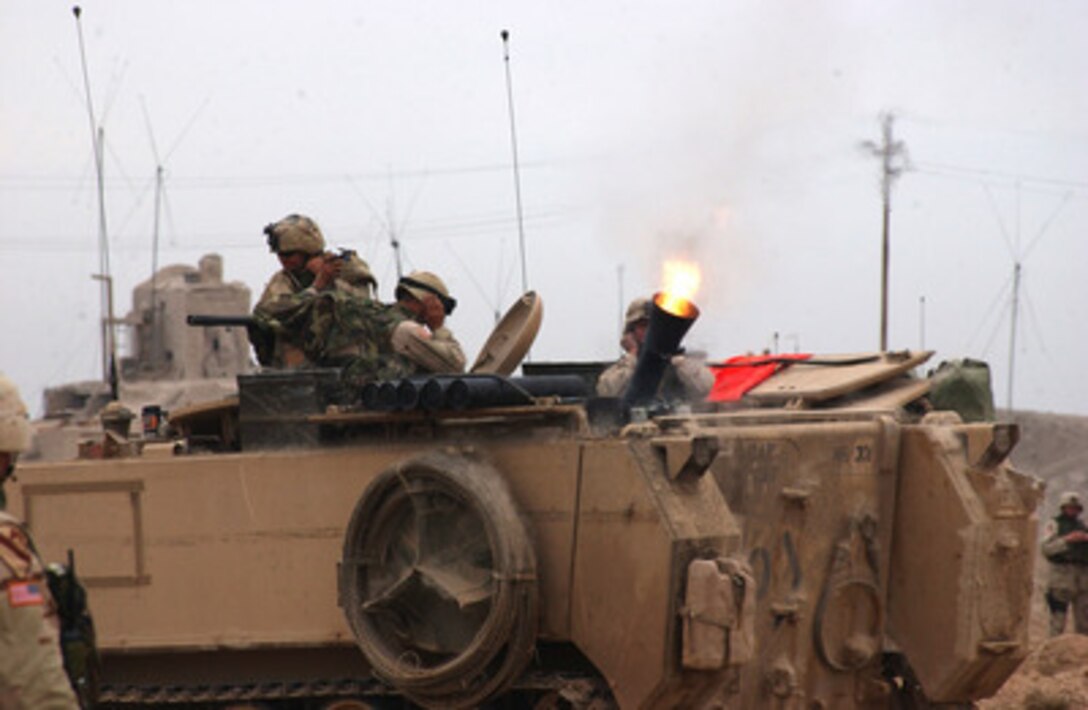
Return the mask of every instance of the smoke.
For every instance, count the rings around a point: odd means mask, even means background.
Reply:
[[[811,176],[834,150],[848,151],[830,126],[856,105],[853,79],[825,41],[837,19],[793,2],[788,6],[760,5],[758,11],[724,7],[699,20],[721,31],[688,34],[683,44],[663,40],[644,77],[640,93],[617,95],[613,113],[618,129],[606,139],[607,159],[595,181],[603,211],[601,231],[628,273],[627,291],[631,297],[658,289],[664,260],[681,257],[698,262],[704,275],[696,300],[703,312],[719,320],[746,310],[760,293],[760,285],[772,281],[779,255],[797,246],[812,249],[811,234],[798,228],[800,203],[811,186]]]

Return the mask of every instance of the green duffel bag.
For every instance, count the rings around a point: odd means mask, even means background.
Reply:
[[[930,371],[929,376],[932,381],[929,399],[935,410],[949,410],[957,412],[965,422],[993,421],[995,416],[989,365],[983,361],[966,358],[942,362],[934,371]]]

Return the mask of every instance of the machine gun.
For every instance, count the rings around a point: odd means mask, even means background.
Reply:
[[[224,316],[216,315],[191,314],[186,317],[186,322],[189,326],[200,327],[245,327],[250,342],[254,349],[258,362],[262,365],[268,365],[272,360],[275,344],[275,334],[266,322],[249,315],[228,315]]]
[[[233,326],[249,328],[257,323],[253,316],[243,315],[230,315],[226,316],[212,315],[191,314],[187,316],[186,323],[191,326],[198,327]]]

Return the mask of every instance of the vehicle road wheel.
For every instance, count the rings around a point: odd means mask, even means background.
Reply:
[[[501,475],[490,465],[458,456],[435,453],[410,460],[381,473],[364,492],[354,510],[345,537],[339,584],[341,603],[357,641],[375,674],[421,705],[446,708],[475,706],[507,688],[523,670],[535,647],[538,607],[535,554],[523,518]]]

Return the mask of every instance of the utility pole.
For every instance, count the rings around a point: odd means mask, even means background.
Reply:
[[[1022,270],[1022,264],[1018,261],[1014,264],[1013,279],[1011,325],[1010,329],[1009,364],[1006,407],[1011,412],[1013,405],[1013,389],[1015,365],[1015,354],[1020,291]]]
[[[893,181],[902,173],[906,166],[905,145],[900,141],[895,141],[893,137],[894,114],[885,113],[881,115],[882,142],[878,145],[871,141],[865,141],[862,146],[873,155],[881,159],[882,167],[882,190],[883,212],[882,235],[880,349],[883,353],[887,351],[889,263],[891,192]],[[897,163],[896,159],[903,155],[903,160]]]

